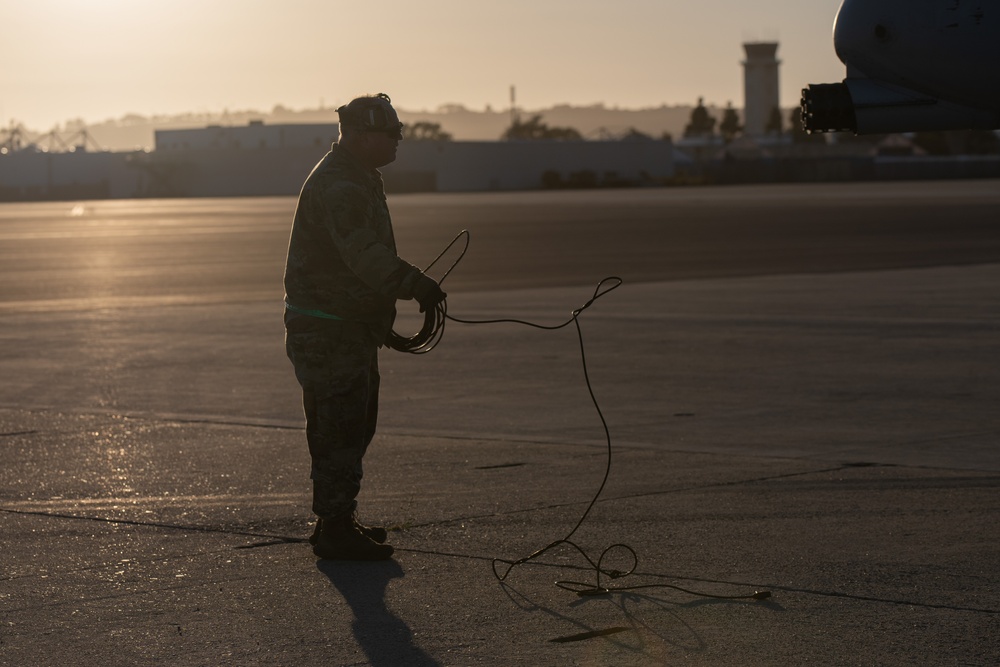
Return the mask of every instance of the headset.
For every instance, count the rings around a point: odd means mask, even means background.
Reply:
[[[384,93],[379,93],[375,95],[357,98],[337,109],[340,124],[349,127],[354,127],[373,132],[383,132],[402,140],[402,132],[403,124],[387,112],[392,109],[390,97]]]

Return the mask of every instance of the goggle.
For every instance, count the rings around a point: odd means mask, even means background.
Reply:
[[[391,138],[402,140],[404,124],[402,123],[398,123],[393,125],[389,125],[384,127],[364,127],[367,132],[385,133]]]

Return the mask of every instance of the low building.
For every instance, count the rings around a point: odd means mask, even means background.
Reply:
[[[158,153],[193,150],[247,150],[301,148],[328,148],[339,136],[339,125],[335,123],[307,124],[286,124],[266,125],[261,121],[252,121],[246,126],[210,125],[204,128],[155,130],[154,135],[155,149]]]
[[[69,152],[50,152],[28,149],[14,152],[0,152],[0,201],[66,200],[75,199],[98,199],[114,197],[111,175],[115,164],[122,161],[124,154],[109,152],[88,152],[81,150]]]
[[[871,147],[863,144],[794,143],[787,137],[744,138],[728,144],[718,139],[681,140],[676,146],[669,140],[633,139],[585,141],[402,141],[395,162],[382,169],[387,192],[470,192],[679,184],[854,180],[898,178],[992,178],[1000,174],[1000,156],[985,156],[981,158],[874,155]],[[267,125],[255,122],[247,126],[156,131],[156,151],[120,153],[100,151],[45,152],[34,146],[0,152],[0,201],[56,200],[158,197],[295,196],[304,180],[338,135],[337,124]]]
[[[388,192],[455,192],[539,189],[543,187],[604,186],[665,183],[673,174],[673,150],[670,141],[513,141],[491,142],[437,141],[402,141],[395,162],[382,168]],[[212,126],[200,129],[156,131],[156,152],[132,156],[130,163],[134,173],[125,189],[133,196],[247,196],[296,194],[307,174],[338,136],[337,124],[293,125],[266,125],[255,122],[243,127]]]
[[[546,187],[653,185],[665,183],[674,173],[672,142],[659,140],[611,141],[540,141],[467,142],[463,141],[405,141],[400,144],[395,162],[383,168],[387,189],[399,191],[429,191],[454,192],[528,190]]]

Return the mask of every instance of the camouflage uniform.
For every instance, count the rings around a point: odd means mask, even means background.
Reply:
[[[313,512],[320,517],[335,517],[354,510],[363,473],[362,459],[376,429],[379,383],[377,352],[393,325],[396,300],[412,298],[414,286],[423,274],[397,256],[388,209],[379,171],[366,169],[347,151],[336,143],[307,178],[299,197],[290,237],[284,280],[286,299],[286,351],[303,391],[307,441],[312,460]]]

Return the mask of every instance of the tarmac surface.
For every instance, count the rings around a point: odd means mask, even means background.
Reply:
[[[390,526],[395,559],[377,564],[320,562],[304,541],[310,531],[308,465],[297,386],[283,352],[280,283],[292,198],[0,204],[0,665],[996,665],[1000,651],[1000,181],[965,181],[390,197],[401,255],[424,266],[464,227],[472,234],[468,253],[445,283],[450,314],[467,319],[514,317],[549,325],[563,323],[607,275],[625,280],[581,315],[588,376],[610,431],[610,448],[587,390],[574,326],[550,333],[512,324],[448,325],[441,346],[425,357],[383,351],[381,429],[366,459],[361,519]],[[494,559],[516,560],[571,534],[582,552],[564,543],[497,580]],[[609,590],[584,597],[553,584],[558,579]],[[417,329],[416,308],[403,304],[398,332]],[[608,570],[630,570],[631,576],[599,579],[588,559]],[[768,599],[719,599],[700,595],[745,596],[768,591]],[[608,482],[588,514],[610,460]]]

